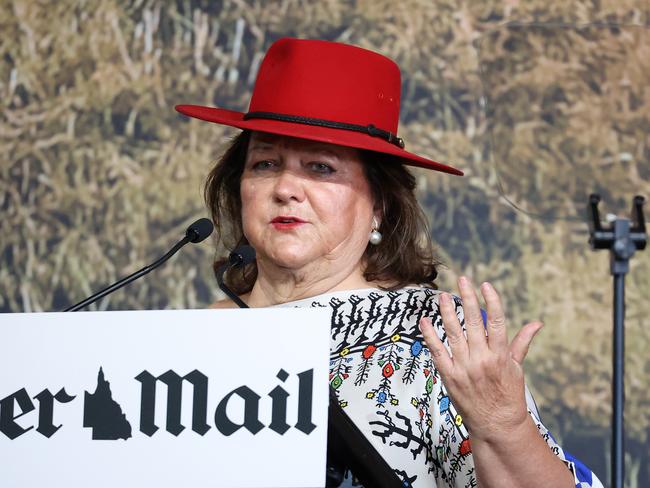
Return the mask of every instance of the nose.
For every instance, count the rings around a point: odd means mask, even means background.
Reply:
[[[273,192],[274,199],[279,203],[301,202],[305,199],[304,186],[304,180],[294,172],[286,168],[277,174]]]

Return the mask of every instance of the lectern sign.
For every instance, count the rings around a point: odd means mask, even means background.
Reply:
[[[0,335],[4,347],[0,362],[0,486],[56,486],[257,487],[324,487],[327,425],[327,381],[329,313],[321,309],[281,309],[51,313],[0,315]]]

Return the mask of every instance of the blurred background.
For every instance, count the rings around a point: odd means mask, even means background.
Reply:
[[[547,325],[534,343],[527,360],[527,376],[545,422],[566,449],[592,467],[602,480],[609,480],[611,344],[611,283],[607,253],[589,251],[585,210],[589,192],[599,191],[605,198],[603,211],[628,216],[633,194],[650,195],[650,1],[488,0],[461,1],[309,0],[154,1],[66,0],[54,2],[5,0],[0,5],[0,312],[58,311],[153,260],[180,238],[190,221],[207,214],[201,195],[204,177],[236,130],[181,117],[172,108],[177,103],[207,104],[245,111],[262,55],[273,41],[285,36],[333,40],[359,45],[390,56],[402,67],[403,80],[400,134],[408,149],[464,169],[464,178],[417,170],[419,196],[446,268],[442,270],[438,286],[452,290],[458,274],[493,282],[503,296],[514,329],[530,319],[542,319]],[[650,381],[650,251],[635,255],[627,280],[626,379],[627,487],[650,486]],[[95,309],[202,308],[219,297],[211,268],[215,245],[207,241],[183,252],[160,270],[101,301]]]

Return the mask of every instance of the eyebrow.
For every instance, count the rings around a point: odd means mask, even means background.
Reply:
[[[315,153],[329,155],[338,159],[342,158],[337,152],[330,149],[322,145],[315,140],[313,145],[309,145],[305,150],[308,150]],[[261,151],[268,150],[273,148],[273,144],[262,141],[255,140],[249,148],[249,152]]]
[[[272,144],[263,142],[264,141],[256,141],[250,144],[249,151],[262,150],[264,150],[272,148]]]

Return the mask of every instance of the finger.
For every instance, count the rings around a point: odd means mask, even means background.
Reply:
[[[422,318],[419,324],[424,340],[431,353],[434,364],[442,376],[444,376],[450,373],[453,367],[453,361],[443,343],[439,338],[432,324],[431,319],[427,318]]]
[[[469,279],[465,277],[460,277],[458,281],[459,288],[463,304],[463,309],[468,346],[470,355],[477,355],[488,349],[485,330],[481,314],[479,301],[473,286]]]
[[[535,336],[544,325],[540,322],[533,322],[525,325],[514,337],[510,345],[510,349],[512,357],[517,363],[522,364],[528,352],[530,344]]]
[[[489,348],[495,352],[505,352],[508,346],[508,342],[505,316],[499,295],[490,283],[485,282],[481,286],[481,292],[486,303],[487,311],[487,331]]]
[[[460,363],[466,363],[469,355],[468,348],[468,344],[457,316],[453,299],[449,293],[441,293],[439,296],[439,305],[444,327],[451,352],[453,358]]]

